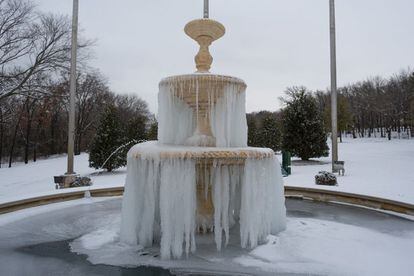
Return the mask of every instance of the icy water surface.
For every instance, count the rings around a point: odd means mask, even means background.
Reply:
[[[0,275],[202,275],[319,275],[334,274],[332,269],[338,270],[337,274],[367,274],[378,271],[372,270],[369,263],[359,267],[358,261],[352,261],[352,254],[366,263],[366,256],[372,256],[383,273],[395,272],[401,276],[409,265],[407,260],[413,257],[410,248],[414,231],[414,223],[407,219],[356,207],[296,200],[287,200],[288,229],[279,235],[270,237],[268,243],[251,251],[238,248],[237,228],[231,234],[231,240],[228,247],[217,253],[211,236],[200,237],[197,241],[197,253],[181,260],[163,262],[159,259],[157,246],[149,249],[133,248],[124,248],[116,242],[117,237],[113,227],[119,223],[121,200],[117,198],[99,202],[90,202],[86,199],[62,209],[33,214],[29,217],[4,224],[5,215],[0,216]],[[319,259],[314,254],[319,254],[323,257]],[[381,260],[387,256],[387,263]],[[316,260],[326,260],[325,264]],[[340,262],[343,258],[345,265]],[[377,251],[382,248],[383,253]],[[22,215],[20,211],[16,216]]]

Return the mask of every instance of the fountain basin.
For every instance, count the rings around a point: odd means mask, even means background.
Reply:
[[[180,260],[162,260],[159,256],[159,246],[138,250],[119,244],[119,226],[121,218],[121,197],[109,199],[88,198],[33,208],[7,214],[0,215],[0,275],[25,275],[29,272],[33,275],[198,275],[259,275],[263,276],[282,275],[408,275],[412,272],[414,222],[400,217],[364,208],[339,204],[290,199],[286,200],[288,223],[291,227],[276,236],[277,243],[269,243],[253,251],[240,248],[235,227],[228,246],[219,253],[215,252],[214,238],[213,234],[197,235],[199,245],[196,253]],[[266,249],[270,249],[266,260],[261,253]],[[167,268],[168,271],[150,268],[154,266]]]

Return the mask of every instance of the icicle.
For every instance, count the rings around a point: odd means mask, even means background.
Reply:
[[[160,90],[158,96],[159,107],[158,118],[158,139],[161,143],[178,145],[183,144],[186,139],[192,135],[195,127],[195,120],[193,117],[193,111],[182,99],[183,92],[180,87],[172,87],[165,85],[160,85]]]
[[[162,233],[161,240],[161,258],[168,259],[171,255],[176,258],[182,257],[183,249],[183,244],[185,244],[185,250],[186,254],[195,250],[194,238],[195,232],[195,212],[196,208],[195,175],[195,164],[193,160],[171,159],[162,163],[161,168],[160,205],[161,229]]]
[[[244,177],[242,181],[241,198],[240,223],[240,227],[241,245],[243,248],[248,247],[254,247],[269,234],[276,233],[286,228],[284,199],[283,188],[283,183],[279,163],[275,157],[272,158],[260,160],[249,159],[246,161]]]
[[[234,165],[236,166],[231,166],[229,167],[230,171],[229,170],[230,176],[230,187],[229,210],[229,227],[231,227],[239,220],[240,204],[240,193],[241,177],[243,173],[240,166],[238,165]]]
[[[143,160],[132,158],[128,158],[128,166],[135,168],[128,170],[127,174],[124,197],[122,204],[121,241],[132,244],[139,244],[143,246],[151,246],[153,239],[155,215],[155,207],[157,195],[158,173],[158,162]]]
[[[239,87],[233,84],[228,84],[225,88],[223,94],[219,99],[210,113],[211,119],[212,131],[215,138],[216,136],[216,145],[219,147],[247,147],[247,126],[245,106],[245,91],[238,91]]]

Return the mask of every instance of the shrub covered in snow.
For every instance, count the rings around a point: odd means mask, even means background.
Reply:
[[[91,186],[92,184],[91,178],[87,177],[76,177],[75,181],[72,183],[71,183],[70,187],[78,187],[87,186]]]
[[[320,185],[328,185],[332,186],[337,185],[337,180],[336,176],[332,173],[325,171],[320,171],[315,177],[315,184]]]

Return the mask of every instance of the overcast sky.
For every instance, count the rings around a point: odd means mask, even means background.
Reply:
[[[211,72],[241,77],[247,84],[247,111],[276,110],[280,107],[278,98],[288,86],[303,85],[311,89],[326,89],[329,85],[329,0],[210,0],[210,17],[224,24],[226,28],[226,35],[210,47],[214,60]],[[196,71],[193,59],[198,49],[197,44],[184,34],[183,27],[190,20],[202,17],[203,0],[80,0],[79,21],[85,37],[96,39],[95,54],[92,65],[100,70],[108,79],[110,88],[117,93],[134,93],[147,101],[152,112],[157,112],[158,81],[166,76],[189,73]],[[377,75],[387,77],[409,67],[414,68],[414,0],[336,0],[338,86]],[[72,0],[35,0],[41,10],[70,15],[72,10]]]

